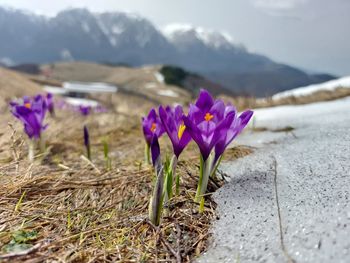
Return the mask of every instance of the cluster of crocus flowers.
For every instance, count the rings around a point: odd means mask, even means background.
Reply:
[[[33,161],[34,155],[34,142],[39,140],[41,150],[44,150],[45,144],[42,132],[46,129],[47,125],[44,124],[44,122],[47,110],[48,110],[46,98],[41,95],[38,95],[32,98],[30,97],[25,97],[20,101],[14,101],[10,103],[11,109],[11,113],[18,119],[23,123],[25,132],[28,136],[29,140],[29,157],[30,161]]]
[[[200,172],[199,181],[195,198],[195,202],[200,202],[207,189],[207,186],[209,178],[215,171],[221,159],[221,157],[227,147],[240,132],[242,131],[249,121],[254,112],[250,110],[244,111],[238,118],[236,109],[230,105],[225,105],[222,100],[214,100],[210,94],[206,90],[201,90],[200,94],[195,104],[190,105],[188,116],[184,116],[183,119],[187,129],[191,136],[198,146],[200,151]]]
[[[190,104],[188,115],[185,115],[181,106],[176,106],[175,108],[159,106],[159,117],[153,108],[147,116],[142,119],[143,130],[146,142],[146,148],[148,153],[151,148],[152,157],[157,177],[156,184],[150,206],[150,215],[151,221],[155,224],[159,224],[159,212],[163,206],[163,202],[167,202],[172,195],[172,188],[176,172],[176,167],[179,156],[192,139],[198,145],[200,152],[200,172],[195,201],[203,203],[208,183],[209,177],[214,175],[223,155],[224,151],[237,135],[242,131],[249,121],[253,114],[252,110],[247,110],[239,116],[236,109],[231,105],[227,105],[220,99],[216,100],[205,90],[201,90],[198,98],[195,104]],[[164,177],[164,171],[160,156],[160,150],[158,139],[165,131],[172,142],[173,150],[173,155],[170,165],[170,169],[166,169]],[[178,186],[179,177],[177,175],[176,180]]]

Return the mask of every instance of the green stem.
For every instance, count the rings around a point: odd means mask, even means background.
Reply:
[[[196,194],[194,202],[200,203],[201,199],[206,192],[210,174],[211,174],[212,168],[212,156],[209,156],[207,160],[205,161],[204,162],[202,155],[200,158],[200,173],[198,185]]]
[[[111,161],[109,157],[109,148],[108,144],[107,139],[105,139],[103,140],[104,154],[106,168],[107,170],[111,170]]]
[[[163,208],[164,190],[164,175],[163,166],[162,166],[160,161],[158,161],[158,165],[156,165],[156,174],[157,178],[152,197],[151,198],[149,208],[149,218],[152,223],[156,226],[159,226]]]
[[[173,155],[172,160],[171,158],[170,166],[172,170],[172,187],[174,183],[174,179],[176,178],[176,195],[180,194],[179,193],[179,176],[180,175],[176,174],[176,169],[178,161],[177,157],[175,156],[177,155]]]
[[[30,163],[33,163],[34,162],[34,158],[35,152],[34,154],[35,148],[35,141],[30,139],[29,138],[28,145],[28,158]]]
[[[216,178],[216,172],[220,164],[222,159],[222,154],[216,162],[214,168],[211,173],[210,175],[212,178]]]
[[[179,184],[180,186],[180,177],[178,173],[176,176],[176,195],[179,195],[180,193]]]
[[[147,164],[151,164],[150,149],[150,144],[149,146],[146,142],[145,146],[145,150],[144,154],[145,158],[145,163]]]
[[[174,154],[170,162],[168,158],[167,159],[165,165],[165,175],[164,194],[164,204],[168,204],[167,203],[173,196],[173,189],[175,172],[175,168],[177,164],[177,158]]]
[[[39,142],[40,152],[43,153],[46,151],[46,142],[45,138],[43,134],[42,133],[39,139]]]

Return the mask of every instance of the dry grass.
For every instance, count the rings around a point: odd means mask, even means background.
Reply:
[[[29,164],[26,159],[26,145],[20,133],[8,128],[0,140],[3,151],[3,156],[0,166],[0,179],[2,187],[0,189],[0,260],[15,262],[177,262],[188,262],[206,250],[210,237],[209,227],[215,215],[215,203],[209,194],[206,198],[205,213],[198,213],[198,204],[193,202],[198,177],[197,154],[196,146],[192,143],[182,157],[178,167],[178,172],[181,176],[181,194],[170,200],[168,213],[163,219],[160,229],[153,227],[148,221],[148,204],[154,179],[153,168],[142,163],[143,153],[143,140],[137,118],[108,114],[94,115],[84,118],[73,114],[59,113],[57,119],[49,119],[50,126],[47,131],[48,149],[45,155],[38,156],[34,164]],[[93,158],[92,164],[80,157],[84,150],[82,143],[82,124],[87,124],[90,130],[92,144]],[[112,169],[106,170],[101,140],[108,136]],[[250,153],[251,149],[238,147],[229,150],[226,159],[233,160]],[[215,191],[224,181],[223,180],[209,183],[209,192]],[[10,246],[25,248],[24,252],[11,254]],[[165,137],[161,142],[163,150],[171,148]],[[14,129],[20,129],[18,125],[14,125]]]

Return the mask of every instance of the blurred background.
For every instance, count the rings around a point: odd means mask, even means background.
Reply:
[[[138,111],[145,105],[184,103],[192,99],[202,86],[216,95],[233,100],[240,108],[266,106],[290,103],[296,104],[333,99],[349,95],[350,79],[346,77],[350,72],[350,36],[347,29],[350,24],[350,2],[346,0],[235,0],[206,1],[192,0],[140,0],[118,1],[106,0],[64,1],[52,2],[16,0],[0,0],[0,62],[3,80],[15,79],[15,71],[34,85],[26,84],[26,91],[42,89],[61,95],[85,100],[70,100],[71,103],[86,103],[94,105],[99,101],[119,112],[128,112],[133,104]],[[23,90],[19,91],[4,84],[0,88],[4,103],[14,96],[23,95]]]

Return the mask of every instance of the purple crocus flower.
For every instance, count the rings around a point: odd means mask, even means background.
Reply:
[[[53,115],[55,114],[54,107],[53,95],[52,93],[48,93],[46,96],[46,102],[48,110],[52,116]]]
[[[146,142],[148,146],[150,146],[152,141],[153,136],[156,135],[158,139],[165,131],[162,123],[160,119],[157,115],[156,111],[152,108],[147,117],[142,117],[142,123],[143,131]]]
[[[214,100],[208,91],[202,89],[197,100],[195,105],[191,104],[190,107],[188,116],[183,116],[184,123],[193,140],[197,143],[204,161],[206,161],[215,145],[225,136],[234,118],[235,114],[233,107],[226,107],[222,100]]]
[[[159,115],[164,127],[164,128],[168,135],[172,143],[173,147],[174,155],[175,153],[177,159],[179,156],[190,141],[191,140],[191,136],[184,123],[183,118],[183,108],[179,105],[173,109],[169,106],[164,109],[161,105],[159,108]]]
[[[86,116],[90,114],[91,112],[91,108],[90,106],[86,106],[80,105],[79,108],[80,113],[84,116]]]
[[[23,97],[23,104],[18,104],[20,103],[14,102],[10,103],[11,109],[12,114],[24,124],[24,129],[29,138],[32,139],[32,138],[39,139],[42,131],[46,129],[47,125],[43,124],[47,110],[46,100],[40,95],[38,95],[31,99],[28,97]]]
[[[235,138],[246,126],[251,118],[253,114],[253,111],[249,110],[248,110],[244,112],[237,118],[237,113],[235,109],[234,110],[234,118],[229,128],[226,133],[226,136],[222,137],[218,142],[215,147],[215,155],[214,164],[218,160],[223,153],[227,147]]]

